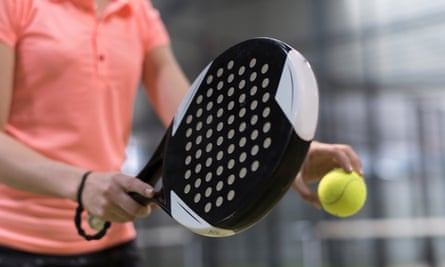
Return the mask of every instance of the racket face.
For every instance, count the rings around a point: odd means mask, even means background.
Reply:
[[[174,219],[198,234],[215,237],[232,235],[249,227],[265,216],[270,209],[277,203],[288,189],[303,161],[315,132],[318,109],[318,92],[314,76],[308,64],[300,54],[285,44],[277,40],[265,38],[258,38],[243,42],[227,50],[217,58],[199,75],[175,116],[166,146],[163,170],[163,206]]]

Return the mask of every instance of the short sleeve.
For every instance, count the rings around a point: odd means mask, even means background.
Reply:
[[[29,13],[30,1],[24,0],[16,1],[18,0],[0,0],[0,40],[10,46],[15,46],[20,34],[22,26],[26,24],[26,18]]]
[[[143,6],[140,10],[141,13],[139,17],[141,21],[140,22],[141,28],[140,26],[144,50],[145,53],[156,47],[169,44],[170,40],[167,30],[161,18],[159,11],[153,7],[150,1],[146,0],[141,0]]]

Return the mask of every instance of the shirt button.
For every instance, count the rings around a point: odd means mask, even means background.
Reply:
[[[100,54],[98,57],[99,61],[104,61],[105,57],[103,54]]]

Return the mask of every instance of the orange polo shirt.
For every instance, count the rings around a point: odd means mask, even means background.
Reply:
[[[131,128],[132,107],[136,91],[141,78],[143,57],[152,48],[169,43],[168,35],[158,13],[147,0],[115,0],[109,5],[101,18],[96,17],[92,0],[0,0],[0,40],[14,48],[16,52],[15,76],[11,109],[6,129],[6,133],[47,157],[87,169],[98,171],[118,171],[125,160],[125,151]],[[106,236],[99,241],[86,241],[77,234],[73,219],[76,203],[70,201],[15,190],[0,184],[0,244],[37,253],[64,254],[75,254],[99,250],[135,238],[135,231],[132,224],[113,224]]]

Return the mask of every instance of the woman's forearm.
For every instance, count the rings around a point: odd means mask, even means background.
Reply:
[[[189,88],[189,82],[176,61],[170,47],[164,46],[155,49],[148,54],[145,59],[145,66],[143,78],[145,87],[154,108],[164,125],[168,125],[171,121],[178,107]]]
[[[75,201],[77,189],[82,175],[85,170],[52,160],[34,151],[3,132],[0,132],[0,182],[16,189],[41,194],[70,199]]]
[[[5,133],[6,126],[12,101],[15,63],[15,49],[0,41],[0,143],[0,182],[13,188],[30,192],[71,199],[76,201],[76,194],[77,188],[84,170],[58,162],[52,160],[36,152]]]

